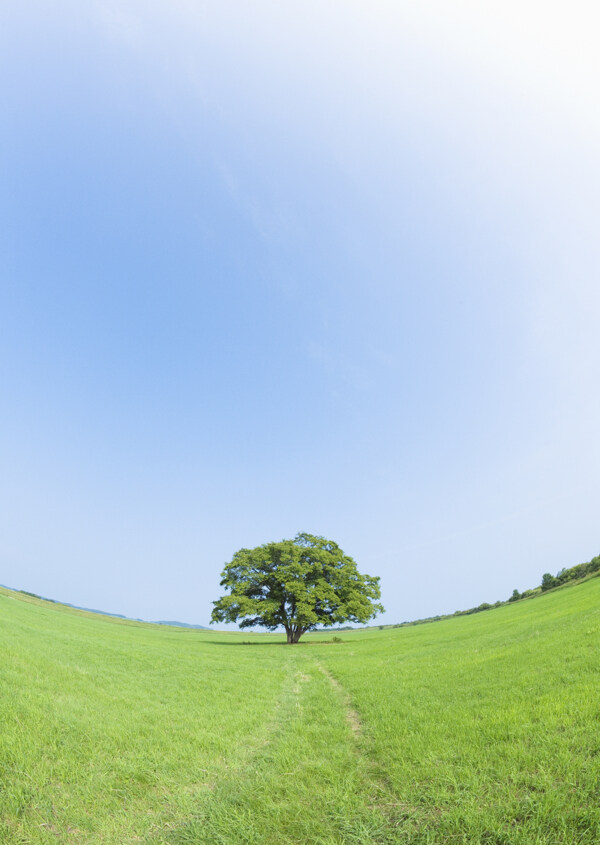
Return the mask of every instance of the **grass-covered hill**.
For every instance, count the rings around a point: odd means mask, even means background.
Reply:
[[[594,845],[600,841],[600,577],[493,610],[414,627],[341,633],[339,644],[328,634],[310,634],[296,646],[282,645],[282,637],[170,628],[97,616],[9,591],[0,590],[0,842],[6,845],[58,842],[115,845],[130,843],[254,843],[262,845],[290,843],[496,843]]]

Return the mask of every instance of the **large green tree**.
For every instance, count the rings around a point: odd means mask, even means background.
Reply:
[[[241,628],[261,626],[273,631],[280,626],[285,629],[288,643],[297,643],[304,633],[319,626],[329,626],[348,621],[365,623],[384,609],[377,601],[380,597],[379,578],[359,573],[355,561],[343,552],[336,543],[319,536],[299,532],[295,539],[265,544],[253,549],[240,549],[222,571],[221,585],[229,591],[214,603],[211,622],[238,622]]]

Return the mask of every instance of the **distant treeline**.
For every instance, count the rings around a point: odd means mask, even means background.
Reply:
[[[473,614],[523,599],[528,599],[554,588],[564,586],[570,582],[574,582],[596,575],[600,575],[600,554],[588,561],[569,568],[562,568],[555,577],[549,573],[543,573],[541,584],[534,588],[526,590],[520,593],[516,588],[508,600],[498,601],[492,604],[485,602],[476,607],[465,610],[459,610],[451,614],[439,615],[417,620],[404,622],[391,625],[381,625],[380,628],[389,627],[400,627],[421,624],[459,616]]]
[[[544,592],[555,587],[561,586],[571,581],[578,580],[600,572],[600,555],[597,555],[588,562],[579,564],[569,568],[564,568],[559,571],[556,576],[552,576],[550,573],[546,573],[542,576],[541,591]]]

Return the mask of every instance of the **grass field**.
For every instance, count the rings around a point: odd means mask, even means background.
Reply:
[[[0,843],[170,844],[205,843],[279,845],[286,843],[494,843],[596,845],[600,840],[600,577],[587,582],[482,613],[414,627],[341,633],[342,643],[330,643],[331,634],[312,634],[293,647],[282,644],[282,636],[207,632],[130,623],[68,609],[4,590],[0,591]]]

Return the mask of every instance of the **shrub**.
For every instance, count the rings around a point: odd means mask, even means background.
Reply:
[[[543,573],[541,585],[542,591],[546,591],[558,585],[558,580],[553,576],[549,573]]]

